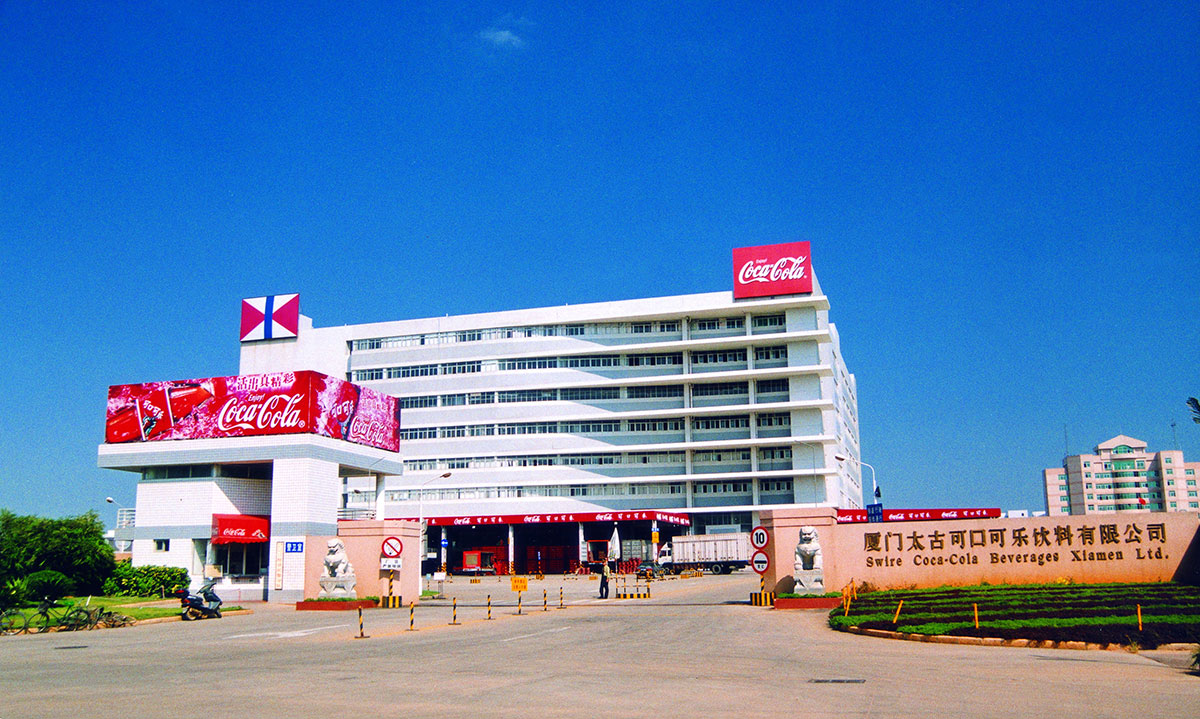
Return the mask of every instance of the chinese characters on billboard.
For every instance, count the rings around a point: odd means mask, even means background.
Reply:
[[[395,397],[312,371],[301,371],[110,386],[108,398],[105,442],[110,443],[291,434],[314,434],[392,451],[399,450],[399,404]]]
[[[734,299],[811,293],[813,289],[810,248],[810,242],[805,241],[784,244],[739,248],[733,250],[734,287],[733,292]]]

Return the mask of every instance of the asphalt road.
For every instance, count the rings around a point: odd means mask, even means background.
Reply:
[[[445,586],[446,597],[458,597],[458,626],[451,626],[451,601],[429,602],[415,610],[416,631],[408,631],[409,609],[364,611],[366,639],[358,639],[357,615],[253,605],[254,614],[200,622],[145,625],[127,629],[0,638],[0,719],[71,717],[289,717],[735,717],[748,716],[863,717],[1172,717],[1200,716],[1200,678],[1144,654],[923,644],[847,635],[826,629],[823,612],[781,611],[749,606],[747,596],[759,586],[755,574],[657,582],[651,600],[595,600],[596,581],[551,579],[531,582],[519,617],[508,584],[492,578],[474,585],[461,578]],[[488,593],[493,595],[493,621],[485,620]],[[549,611],[542,611],[542,589],[547,589]],[[561,585],[566,609],[556,609]]]

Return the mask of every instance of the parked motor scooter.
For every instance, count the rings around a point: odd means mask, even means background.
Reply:
[[[221,618],[220,606],[222,602],[213,589],[214,581],[209,581],[202,586],[197,594],[192,594],[185,588],[178,589],[172,594],[181,601],[181,619],[185,621],[212,618]]]

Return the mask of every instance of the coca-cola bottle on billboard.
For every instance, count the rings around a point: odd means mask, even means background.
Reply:
[[[177,423],[191,414],[195,409],[213,396],[212,390],[199,383],[189,383],[155,389],[135,399],[134,404],[114,414],[106,423],[106,442],[113,443],[153,439],[174,427]]]

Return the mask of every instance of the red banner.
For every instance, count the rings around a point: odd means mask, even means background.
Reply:
[[[395,397],[312,371],[301,371],[110,386],[108,397],[105,441],[109,443],[290,434],[314,434],[393,451],[399,451],[399,403]]]
[[[733,249],[734,299],[809,293],[813,292],[813,283],[809,241],[775,245],[738,248]]]
[[[883,510],[883,522],[889,522],[993,518],[999,518],[1002,514],[1000,508],[960,508],[956,509],[907,509]],[[837,515],[837,523],[867,523],[867,509],[839,509]]]
[[[458,516],[444,517],[426,517],[428,526],[463,526],[505,524],[528,524],[551,523],[607,521],[656,521],[679,526],[690,526],[690,519],[687,515],[650,511],[620,511],[616,512],[495,515]],[[410,517],[406,519],[417,519]]]
[[[270,531],[270,517],[246,515],[214,514],[212,518],[212,527],[211,540],[213,544],[238,543],[252,543],[265,542],[269,539]]]

